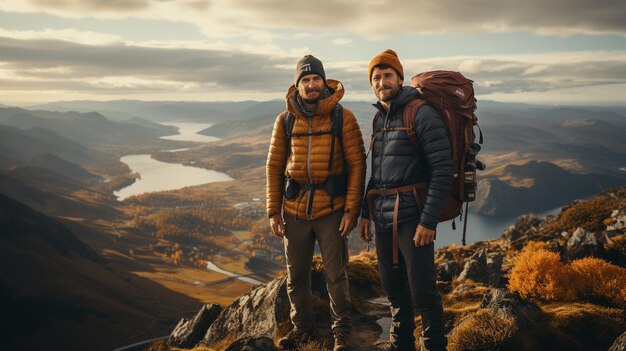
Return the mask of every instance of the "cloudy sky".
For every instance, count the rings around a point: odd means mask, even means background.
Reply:
[[[502,101],[573,104],[626,104],[626,0],[486,0],[464,1],[442,0],[320,0],[313,1],[233,0],[0,0],[0,103],[18,105],[50,101],[87,99],[96,100],[127,99],[156,100],[258,100],[281,99],[292,81],[295,64],[303,54],[312,54],[324,61],[327,77],[341,80],[346,87],[346,100],[373,100],[367,77],[367,66],[370,58],[388,47],[396,50],[402,60],[407,77],[425,70],[440,69],[458,70],[475,81],[478,98]]]

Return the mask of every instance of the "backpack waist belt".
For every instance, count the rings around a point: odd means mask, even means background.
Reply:
[[[398,269],[398,222],[399,200],[399,193],[411,192],[421,213],[421,208],[418,191],[427,189],[429,183],[418,183],[394,188],[373,188],[368,191],[366,195],[369,211],[370,227],[370,235],[373,221],[373,215],[372,200],[373,196],[382,196],[384,197],[391,194],[395,194],[396,197],[395,202],[393,216],[392,233],[393,268]]]
[[[311,214],[315,192],[315,190],[322,189],[326,190],[330,197],[330,206],[334,211],[334,206],[333,201],[335,197],[345,195],[347,194],[347,182],[348,178],[346,173],[342,174],[329,176],[325,182],[321,183],[298,183],[294,178],[287,178],[285,185],[285,197],[288,199],[293,199],[297,197],[301,190],[309,193],[306,214],[307,218],[309,218]]]

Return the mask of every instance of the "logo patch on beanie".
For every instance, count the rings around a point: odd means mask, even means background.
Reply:
[[[309,63],[302,65],[301,70],[303,72],[307,72],[311,71],[311,64]]]

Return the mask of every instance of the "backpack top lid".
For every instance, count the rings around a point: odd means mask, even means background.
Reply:
[[[441,110],[445,107],[460,110],[466,110],[473,113],[476,109],[476,100],[474,94],[473,81],[465,77],[460,72],[439,70],[424,72],[413,76],[411,80],[411,86],[415,87],[424,97],[428,101]]]

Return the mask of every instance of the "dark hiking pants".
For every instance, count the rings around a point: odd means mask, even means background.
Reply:
[[[421,315],[423,325],[421,343],[425,350],[432,351],[446,350],[447,340],[445,336],[443,311],[441,298],[436,285],[436,272],[434,260],[434,242],[427,246],[415,247],[413,239],[418,224],[418,220],[398,224],[398,249],[399,265],[398,269],[393,269],[392,252],[392,230],[384,231],[382,226],[376,224],[376,248],[378,259],[378,263],[382,286],[388,296],[391,307],[392,321],[390,333],[391,350],[415,351],[414,322],[414,315]]]
[[[290,216],[285,216],[285,229],[284,244],[286,256],[288,273],[287,290],[291,305],[290,317],[295,327],[304,330],[310,330],[314,328],[313,300],[311,286],[311,268],[315,242],[318,241],[324,266],[324,274],[330,301],[330,312],[333,330],[338,329],[351,329],[351,303],[346,269],[348,261],[348,255],[347,240],[341,237],[338,229],[343,215],[343,211],[336,211],[330,215],[314,220],[296,220]]]

